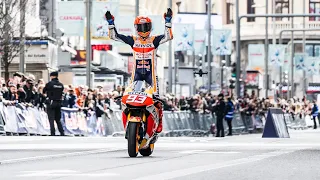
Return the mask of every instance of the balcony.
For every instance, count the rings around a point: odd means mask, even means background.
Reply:
[[[261,23],[257,22],[251,23],[243,22],[241,25],[241,40],[263,40],[265,37],[265,23]],[[269,35],[269,39],[272,39],[273,31],[273,29],[275,26],[276,30],[276,37],[278,40],[281,29],[282,30],[288,29],[292,29],[291,27],[291,23],[289,22],[276,22],[274,26],[272,22],[269,22],[269,29],[268,27]],[[316,21],[306,21],[306,25],[305,28],[313,29],[320,29],[320,23],[320,22]],[[230,24],[226,25],[223,25],[223,28],[232,30],[232,40],[236,42],[236,25],[234,24]],[[306,38],[316,39],[320,39],[320,31],[319,32],[315,31],[306,31]],[[294,29],[303,29],[303,26],[302,21],[297,21],[299,22],[294,22]],[[302,38],[302,36],[303,32],[294,32],[295,39],[296,38]],[[288,33],[283,33],[282,38],[285,39],[290,38],[291,33],[287,32]]]

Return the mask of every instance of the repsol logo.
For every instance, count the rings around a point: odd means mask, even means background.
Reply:
[[[154,46],[151,44],[135,44],[134,47],[145,48],[151,48]]]

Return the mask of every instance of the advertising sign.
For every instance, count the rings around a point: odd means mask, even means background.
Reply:
[[[109,29],[108,28],[108,23],[105,18],[105,13],[108,11],[110,11],[114,17],[120,17],[118,16],[119,6],[119,1],[114,1],[116,0],[112,1],[106,1],[108,2],[102,1],[97,1],[92,3],[92,7],[91,24],[92,39],[97,40],[109,40],[108,33]]]
[[[57,4],[57,18],[56,22],[57,24],[57,28],[62,28],[67,36],[83,36],[84,32],[83,31],[86,14],[85,13],[85,5],[83,1],[58,1]]]
[[[213,30],[213,42],[212,51],[213,55],[231,55],[232,45],[232,35],[231,30],[227,29],[219,30]]]
[[[248,47],[248,69],[264,69],[264,55],[265,57],[264,45],[262,44],[249,44]]]
[[[305,70],[306,68],[305,62],[306,54],[302,53],[295,53],[294,58],[295,66],[296,70]]]
[[[246,87],[252,87],[256,88],[259,87],[259,72],[257,71],[247,71],[246,78]]]
[[[269,45],[269,60],[270,64],[274,65],[275,66],[282,66],[282,65],[284,61],[285,55],[285,51],[286,45]]]
[[[284,115],[282,109],[276,108],[269,108],[266,122],[262,137],[265,138],[290,138]]]
[[[195,55],[196,55],[203,54],[201,55],[205,54],[206,49],[205,45],[206,35],[206,30],[195,30],[194,37],[194,50]]]
[[[319,74],[319,66],[320,68],[319,61],[320,63],[319,59],[320,59],[319,57],[312,57],[308,56],[305,61],[306,68],[306,72],[309,74],[316,75],[314,74]]]
[[[194,24],[174,24],[173,34],[174,38],[174,51],[183,51],[194,50]]]

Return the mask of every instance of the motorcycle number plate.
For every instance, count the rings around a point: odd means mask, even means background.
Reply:
[[[141,104],[144,103],[147,98],[147,96],[143,95],[139,95],[131,94],[133,95],[129,95],[126,102],[129,103],[137,103]]]

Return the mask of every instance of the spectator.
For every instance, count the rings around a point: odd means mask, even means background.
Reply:
[[[34,85],[34,81],[32,79],[28,79],[26,82],[26,83],[23,87],[23,89],[26,94],[25,101],[26,103],[30,103],[35,104],[35,98],[36,100]]]

